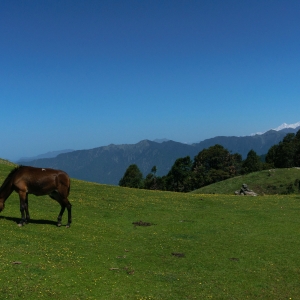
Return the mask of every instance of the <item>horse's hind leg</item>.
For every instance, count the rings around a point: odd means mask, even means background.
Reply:
[[[71,206],[71,205],[67,198],[66,200],[60,201],[59,202],[61,206],[61,208],[60,212],[58,216],[58,221],[57,226],[60,227],[61,225],[62,217],[66,208],[67,208],[68,212],[68,222],[66,226],[67,228],[71,226],[70,225],[72,221]]]
[[[58,217],[58,221],[57,226],[60,227],[61,225],[62,218],[65,210],[67,207],[68,213],[68,222],[66,226],[67,228],[70,227],[71,221],[72,223],[71,205],[67,197],[68,197],[69,192],[69,188],[65,186],[61,185],[59,185],[59,189],[57,190],[56,190],[50,194],[50,197],[56,200],[61,205],[61,209],[59,214]]]
[[[62,201],[61,204],[61,210],[58,217],[58,224],[59,228],[61,226],[61,222],[63,214],[65,210],[66,207],[68,211],[68,223],[66,225],[67,228],[69,228],[71,224],[72,220],[71,207],[72,207],[69,201],[68,200],[67,198],[66,200]]]
[[[26,223],[28,223],[29,219],[30,219],[28,207],[28,194],[25,192],[19,192],[20,204],[21,219],[18,225],[21,226],[22,226]]]
[[[57,226],[59,227],[63,224],[61,223],[62,221],[62,217],[64,213],[66,207],[63,200],[62,196],[56,191],[52,192],[49,196],[53,199],[55,200],[60,204],[61,208],[61,209],[57,218]]]
[[[58,216],[58,220],[57,218],[58,221],[57,226],[60,227],[61,225],[62,217],[65,210],[65,207],[63,203],[59,203],[61,204],[61,210]]]
[[[60,227],[61,225],[61,223],[62,217],[66,208],[65,207],[61,201],[59,201],[59,203],[61,207],[61,209],[57,218],[57,226]]]
[[[71,212],[72,206],[71,204],[68,200],[67,198],[67,202],[66,206],[68,211],[68,222],[66,226],[67,228],[70,227],[72,220],[72,214]]]

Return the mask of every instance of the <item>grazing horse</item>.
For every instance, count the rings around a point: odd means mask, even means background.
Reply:
[[[55,200],[61,205],[61,210],[58,216],[58,226],[61,226],[62,215],[67,207],[68,213],[68,222],[66,227],[70,227],[72,219],[71,212],[71,205],[68,199],[70,188],[70,178],[64,171],[51,169],[38,168],[26,166],[18,166],[10,172],[0,188],[0,213],[4,208],[6,199],[10,196],[13,191],[17,192],[19,195],[20,203],[21,219],[18,225],[22,226],[30,220],[30,217],[28,207],[28,194],[33,194],[37,196],[48,195]]]

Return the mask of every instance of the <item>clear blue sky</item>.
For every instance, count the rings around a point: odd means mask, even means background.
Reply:
[[[300,0],[265,0],[190,0],[139,0],[135,1],[91,0],[0,0],[0,69],[1,135],[0,158],[15,159],[61,149],[89,149],[110,144],[131,144],[146,139],[166,138],[181,142],[197,142],[219,135],[246,135],[276,127],[285,122],[290,124],[300,121]]]

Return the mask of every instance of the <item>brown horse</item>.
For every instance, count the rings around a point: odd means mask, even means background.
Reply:
[[[0,188],[0,213],[4,208],[6,199],[10,196],[13,191],[15,191],[19,194],[20,202],[21,220],[18,225],[22,226],[30,220],[28,205],[28,194],[33,194],[37,196],[48,195],[55,200],[61,205],[61,210],[58,216],[58,226],[61,226],[62,215],[67,207],[68,213],[68,222],[66,227],[70,227],[72,219],[71,212],[71,205],[68,199],[70,188],[70,177],[63,171],[51,169],[37,168],[26,166],[19,166],[12,170],[5,180]]]

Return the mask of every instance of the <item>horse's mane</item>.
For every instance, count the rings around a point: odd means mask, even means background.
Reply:
[[[24,166],[21,165],[16,167],[8,174],[8,175],[4,181],[1,187],[0,188],[0,194],[6,187],[6,186],[16,172],[22,167]]]

